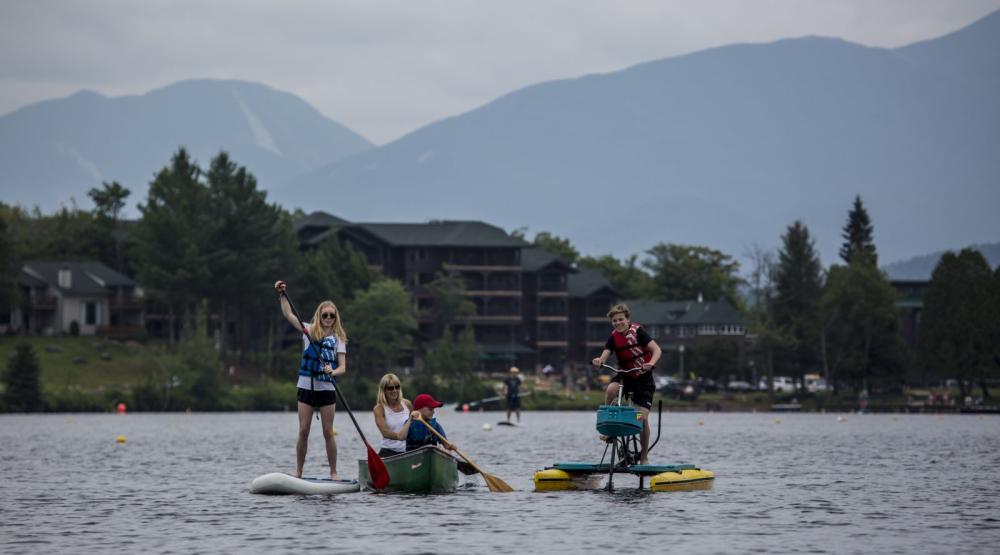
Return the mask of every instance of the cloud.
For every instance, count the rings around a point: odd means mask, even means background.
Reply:
[[[435,120],[472,109],[512,90],[542,81],[617,70],[638,63],[736,42],[760,42],[810,34],[834,36],[872,46],[893,47],[951,32],[1000,7],[1000,0],[933,1],[929,0],[832,0],[803,2],[796,0],[641,1],[618,3],[589,0],[529,1],[525,0],[308,2],[304,1],[234,0],[212,1],[42,0],[0,3],[0,114],[31,103],[88,89],[108,95],[137,94],[184,79],[208,77],[247,79],[297,94],[328,116],[382,144]]]

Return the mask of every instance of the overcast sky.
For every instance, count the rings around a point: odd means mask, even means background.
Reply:
[[[763,42],[806,35],[832,36],[871,46],[894,47],[952,32],[999,8],[1000,0],[727,0],[615,1],[566,0],[436,1],[334,1],[0,0],[0,116],[32,103],[87,89],[111,96],[142,93],[187,78],[233,78],[258,82],[298,95],[330,117],[380,145],[436,120],[465,112],[506,93],[537,82],[617,70],[639,63],[737,42]]]

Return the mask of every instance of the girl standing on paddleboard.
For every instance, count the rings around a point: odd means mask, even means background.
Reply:
[[[293,312],[287,298],[284,294],[286,284],[279,279],[274,286],[280,295],[280,304],[282,313],[292,326],[303,334],[303,352],[299,366],[297,387],[299,432],[296,447],[296,476],[301,479],[308,445],[308,439],[311,428],[311,417],[318,409],[330,468],[330,479],[339,480],[337,469],[337,448],[333,431],[333,423],[336,405],[336,395],[333,377],[342,375],[347,371],[346,360],[346,348],[347,338],[337,306],[330,300],[323,301],[316,308],[311,323],[303,325]]]

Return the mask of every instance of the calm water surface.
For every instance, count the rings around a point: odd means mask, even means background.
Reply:
[[[429,553],[634,552],[735,553],[760,552],[865,553],[996,553],[1000,542],[1000,416],[873,415],[809,415],[664,413],[663,438],[651,457],[653,463],[689,462],[717,472],[714,488],[706,492],[636,493],[637,478],[617,476],[617,491],[532,493],[532,472],[561,460],[598,460],[602,450],[593,427],[594,413],[524,413],[524,427],[481,429],[498,421],[499,413],[461,414],[441,409],[438,418],[458,446],[478,464],[519,491],[508,494],[490,493],[480,478],[474,478],[456,494],[437,496],[351,494],[327,497],[263,496],[248,493],[252,478],[271,471],[293,471],[296,416],[291,413],[77,415],[0,415],[0,551],[14,553],[146,552],[167,553],[299,552],[312,546],[339,553]],[[355,476],[364,448],[345,413],[337,415],[341,475]],[[322,476],[327,469],[317,422],[314,429],[305,474]],[[377,436],[367,413],[360,418],[369,438]],[[115,444],[118,434],[128,437],[125,444]]]

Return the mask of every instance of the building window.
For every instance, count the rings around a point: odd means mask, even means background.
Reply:
[[[100,304],[93,302],[85,302],[80,304],[80,319],[84,325],[88,325],[92,326],[96,325],[100,325],[101,317]]]

